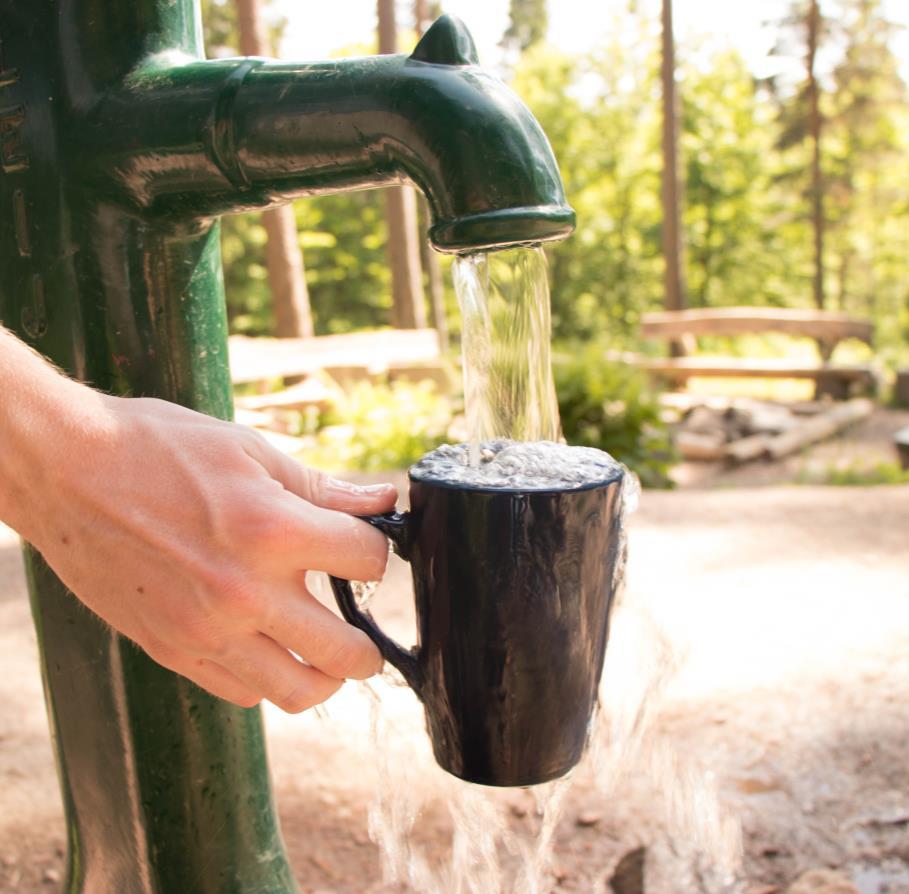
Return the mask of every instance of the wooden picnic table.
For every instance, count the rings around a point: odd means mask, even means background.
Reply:
[[[853,337],[870,344],[874,329],[871,322],[834,311],[756,307],[726,307],[657,312],[643,315],[641,326],[642,336],[669,339],[689,354],[696,345],[696,336],[731,336],[764,332],[779,332],[794,336],[810,337],[817,342],[820,355],[819,363],[794,363],[784,360],[756,359],[732,357],[703,357],[677,356],[665,358],[638,358],[641,367],[661,377],[682,384],[692,377],[731,377],[808,378],[815,380],[817,394],[846,399],[855,390],[874,391],[876,378],[871,367],[832,365],[830,360],[837,343]]]
[[[855,338],[871,344],[874,329],[870,321],[855,318],[845,313],[807,309],[792,309],[757,307],[724,307],[648,313],[642,317],[641,332],[645,337],[679,338],[685,336],[721,335],[726,336],[774,331],[794,336],[810,337],[830,347],[830,354],[837,343],[848,338]]]

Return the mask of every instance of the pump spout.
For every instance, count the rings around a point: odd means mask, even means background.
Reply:
[[[146,214],[199,216],[267,206],[298,197],[412,181],[428,197],[432,218],[430,240],[442,252],[461,252],[562,239],[574,229],[574,213],[567,203],[555,158],[540,125],[519,98],[497,78],[479,67],[473,40],[461,21],[444,15],[428,30],[410,56],[380,56],[315,63],[280,63],[253,59],[194,62],[170,68],[152,59],[100,103],[95,114],[106,143],[90,154],[118,194]],[[116,149],[110,134],[135,132],[137,117],[148,140]]]

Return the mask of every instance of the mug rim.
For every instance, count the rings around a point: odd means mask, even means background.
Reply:
[[[507,495],[552,495],[563,494],[568,495],[598,489],[615,483],[623,478],[627,470],[623,465],[617,465],[614,474],[610,477],[568,488],[564,487],[533,488],[525,487],[494,487],[477,485],[461,482],[454,482],[420,478],[414,478],[410,469],[408,469],[408,480],[410,484],[417,484],[436,488],[494,495],[498,494]]]

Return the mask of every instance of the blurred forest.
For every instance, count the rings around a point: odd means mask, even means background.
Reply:
[[[512,51],[511,84],[541,121],[559,160],[569,200],[578,212],[578,231],[567,241],[549,247],[555,339],[596,339],[617,347],[636,346],[636,326],[641,314],[663,303],[660,189],[660,22],[629,7],[616,16],[609,41],[592,55],[568,56],[545,43],[545,3],[512,0],[512,24],[502,41]],[[816,303],[812,209],[811,88],[805,62],[811,0],[795,0],[784,20],[773,23],[778,35],[775,53],[794,59],[803,76],[757,81],[736,51],[710,52],[695,44],[677,46],[685,261],[688,306],[757,305],[808,307]],[[817,54],[826,65],[815,77],[820,120],[819,161],[824,237],[822,286],[824,305],[874,319],[877,353],[889,364],[909,361],[909,151],[909,100],[891,44],[895,28],[883,15],[880,0],[830,0],[820,5]],[[320,334],[390,324],[390,278],[385,255],[386,227],[381,194],[371,191],[300,200],[295,206],[316,330]],[[264,256],[265,232],[254,215],[225,221],[223,247],[231,324],[235,332],[269,333],[273,326]],[[235,13],[231,3],[208,0],[204,5],[207,45],[212,56],[236,51]],[[375,52],[375,46],[339,48],[338,56]],[[453,332],[459,327],[451,294],[447,303]],[[400,47],[410,47],[414,37],[401,34]]]

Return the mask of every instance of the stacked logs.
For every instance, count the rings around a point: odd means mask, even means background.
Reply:
[[[859,398],[840,403],[826,402],[809,402],[787,406],[762,402],[741,400],[709,404],[698,404],[682,410],[683,414],[675,433],[675,442],[683,459],[699,461],[722,461],[738,464],[760,459],[778,460],[810,445],[827,439],[870,415],[874,405],[870,400]]]

